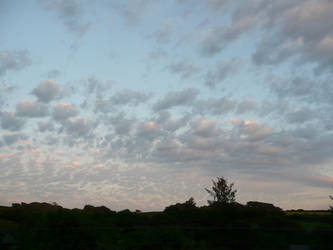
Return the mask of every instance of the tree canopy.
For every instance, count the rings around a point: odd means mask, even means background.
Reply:
[[[227,180],[223,177],[217,177],[217,181],[212,180],[213,185],[211,190],[206,188],[205,190],[213,197],[213,200],[208,200],[209,205],[211,205],[216,202],[226,204],[235,202],[235,195],[237,191],[238,190],[233,189],[234,183],[228,184]]]
[[[333,200],[333,196],[331,195],[329,196],[331,200]],[[333,212],[333,206],[330,206],[331,211]]]

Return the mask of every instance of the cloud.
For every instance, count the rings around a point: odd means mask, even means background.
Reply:
[[[128,89],[126,89],[119,92],[112,96],[110,100],[111,104],[116,105],[138,105],[141,103],[145,103],[151,96],[150,94],[140,93],[140,92]]]
[[[223,61],[216,64],[214,68],[208,71],[205,76],[205,84],[209,87],[214,88],[220,83],[230,76],[237,73],[239,69],[239,64],[240,64],[239,60],[235,59],[234,59],[227,61]]]
[[[300,138],[308,140],[312,140],[316,138],[316,137],[320,135],[321,131],[316,128],[309,126],[305,126],[307,127],[299,127],[292,131],[290,131],[290,136],[292,136],[296,138]]]
[[[153,156],[156,157],[156,161],[164,161],[168,158],[168,161],[173,163],[176,162],[183,162],[197,160],[197,158],[190,150],[186,150],[186,149],[183,144],[181,144],[178,140],[174,139],[170,140],[159,141],[153,153]]]
[[[232,13],[231,24],[227,26],[228,25],[221,25],[212,27],[202,32],[201,31],[200,51],[201,55],[210,57],[215,55],[219,53],[227,46],[232,42],[239,38],[243,34],[253,29],[256,25],[260,19],[256,11],[251,5],[253,5],[252,2],[250,3],[244,1],[238,6],[241,6]],[[242,11],[244,7],[245,11]]]
[[[236,102],[230,97],[222,97],[218,98],[211,98],[204,100],[198,100],[195,104],[195,112],[200,114],[203,115],[211,114],[212,115],[220,115],[225,114],[234,110],[236,106]]]
[[[333,46],[333,33],[331,28],[333,24],[331,16],[333,9],[333,3],[329,0],[299,0],[291,1],[287,0],[275,1],[251,0],[228,4],[227,1],[214,1],[207,2],[210,7],[214,7],[212,11],[230,15],[230,23],[225,25],[211,25],[211,27],[201,32],[200,51],[203,56],[213,56],[221,52],[232,42],[236,40],[245,34],[256,35],[259,39],[255,46],[255,50],[252,56],[252,60],[257,66],[266,65],[273,65],[282,63],[292,59],[298,64],[314,63],[314,73],[320,73],[326,71],[333,72],[333,58],[332,54]]]
[[[51,122],[41,121],[40,121],[36,124],[38,124],[38,128],[40,132],[53,131],[54,131],[54,126]]]
[[[134,126],[135,122],[136,122],[134,118],[130,118],[130,119],[125,117],[124,113],[121,113],[116,116],[110,119],[110,123],[114,126],[114,128],[116,135],[129,135],[133,126]]]
[[[4,51],[0,52],[0,76],[5,75],[7,72],[12,71],[18,71],[23,69],[30,65],[31,65],[32,61],[27,50],[17,50],[15,51]]]
[[[333,61],[332,52],[333,47],[331,41],[333,34],[332,29],[333,21],[331,17],[331,13],[333,9],[333,3],[328,0],[316,1],[312,0],[300,1],[286,1],[272,2],[266,6],[265,4],[260,11],[265,14],[266,23],[265,30],[269,35],[265,36],[258,45],[256,51],[253,56],[253,61],[258,64],[271,64],[280,63],[288,59],[293,56],[299,57],[298,63],[313,62],[317,64],[316,71],[320,72],[326,69],[332,71],[332,65]],[[272,25],[276,28],[271,29]],[[270,29],[272,32],[267,31]]]
[[[258,108],[256,111],[259,116],[262,117],[270,116],[275,117],[281,117],[285,115],[290,109],[290,104],[288,100],[283,99],[278,102],[275,100],[269,99],[271,100],[264,100],[260,102],[262,103],[258,103]]]
[[[256,141],[265,139],[274,134],[272,129],[261,124],[257,122],[248,120],[249,121],[241,121],[231,117],[230,122],[235,126],[236,126],[240,133],[241,134],[245,135],[246,140],[252,141]]]
[[[150,138],[152,139],[159,135],[161,133],[160,128],[160,127],[156,122],[152,121],[147,121],[149,122],[143,122],[138,124],[137,129],[137,134],[139,137],[143,137],[147,139]]]
[[[52,112],[52,116],[55,120],[62,121],[63,121],[71,117],[75,116],[79,113],[78,109],[74,106],[66,103],[61,103],[55,105]]]
[[[191,135],[188,134],[185,138],[181,141],[175,138],[173,139],[167,139],[158,141],[152,153],[152,158],[157,162],[164,164],[170,165],[171,163],[176,165],[179,169],[183,167],[186,168],[191,167],[196,168],[196,167],[200,168],[205,165],[207,169],[211,167],[218,162],[218,157],[223,155],[223,151],[217,138],[204,138]]]
[[[149,206],[152,210],[187,196],[189,189],[204,205],[206,201],[203,187],[210,185],[210,178],[221,173],[239,182],[240,190],[260,196],[261,189],[273,197],[280,194],[283,201],[283,192],[309,186],[308,193],[314,192],[312,198],[325,192],[323,187],[332,185],[332,179],[327,175],[333,160],[333,89],[331,73],[332,43],[330,4],[325,0],[282,0],[276,1],[254,0],[242,1],[214,0],[180,0],[167,3],[150,0],[128,0],[115,3],[128,24],[135,25],[142,20],[146,25],[153,16],[155,23],[138,27],[131,35],[143,38],[150,35],[156,42],[148,40],[157,46],[151,54],[143,49],[141,55],[150,56],[151,70],[158,70],[160,64],[168,65],[162,70],[173,79],[183,79],[192,85],[185,88],[177,86],[169,92],[164,90],[169,86],[154,86],[155,92],[161,91],[158,97],[131,89],[114,89],[112,80],[102,81],[94,76],[80,78],[76,85],[59,85],[57,81],[41,81],[31,88],[32,98],[27,97],[17,100],[26,91],[26,85],[10,96],[12,87],[3,81],[0,85],[0,145],[2,197],[17,199],[56,199],[66,206],[77,206],[81,204],[74,197],[81,197],[84,202],[105,203],[120,207]],[[67,29],[81,37],[84,33],[85,16],[83,10],[105,7],[105,3],[88,7],[78,1],[44,1],[44,6],[55,11]],[[26,67],[19,55],[12,53],[14,67],[6,59],[0,68],[1,76],[6,76]],[[199,49],[203,58],[189,61],[182,58],[194,56],[193,50]],[[232,87],[235,78],[253,83]],[[53,79],[59,76],[59,71],[49,71],[46,79]],[[182,24],[171,11],[177,8],[176,15],[186,15]],[[60,102],[64,88],[68,89],[67,101]],[[200,80],[204,85],[202,90],[193,88]],[[215,90],[219,89],[235,89],[231,94]],[[146,79],[148,85],[154,81],[154,74]],[[144,15],[150,9],[154,9],[153,15]],[[5,81],[17,81],[16,76]],[[180,43],[173,44],[177,35]],[[165,15],[154,19],[162,11]],[[103,24],[97,33],[107,27]],[[243,181],[248,182],[249,186],[242,186]],[[168,12],[163,12],[163,7],[168,7]],[[234,52],[238,58],[229,57]],[[182,6],[173,4],[182,1]],[[167,197],[159,197],[162,192]],[[254,99],[241,99],[249,96]],[[180,57],[185,51],[186,57]],[[313,66],[318,71],[312,72]],[[26,136],[35,133],[31,138]],[[96,19],[93,12],[91,18]]]
[[[245,134],[247,135],[249,140],[261,140],[266,138],[272,135],[272,129],[261,124],[253,121],[243,121],[245,122],[241,124],[240,129],[241,133]]]
[[[103,82],[99,81],[95,76],[89,76],[85,84],[86,88],[86,92],[88,95],[95,94],[99,100],[103,96],[112,88],[112,84],[111,80],[110,80]]]
[[[109,94],[111,89],[112,89],[113,81],[111,78],[105,81],[104,82],[99,80],[96,76],[89,76],[84,82],[84,88],[85,86],[84,93],[85,97],[83,101],[80,105],[81,108],[85,109],[89,108],[90,104],[94,102],[95,110],[99,109],[103,112],[107,112],[108,106],[107,108],[108,100],[104,97]],[[70,91],[73,92],[74,87],[72,87]]]
[[[44,80],[35,88],[33,89],[32,94],[33,94],[37,97],[39,101],[46,103],[48,103],[54,100],[58,97],[59,97],[60,90],[60,86],[55,82],[52,80]]]
[[[313,93],[315,93],[317,88],[316,87],[310,79],[306,79],[302,77],[296,77],[289,79],[285,80],[278,78],[274,78],[270,80],[271,88],[277,95],[279,98],[292,97],[297,97],[297,98],[309,100],[307,99],[310,94],[312,99],[314,97],[317,95]]]
[[[185,114],[184,116],[179,118],[173,117],[172,116],[170,112],[165,110],[161,110],[163,111],[158,112],[158,116],[156,120],[158,124],[160,124],[163,129],[167,131],[174,132],[180,128],[186,126],[191,117],[190,116],[189,114]]]
[[[3,83],[0,82],[0,109],[5,103],[6,105],[6,102],[9,98],[10,94],[12,93],[15,88],[13,85],[10,85]]]
[[[175,24],[175,20],[171,18],[168,18],[163,21],[158,29],[154,32],[154,36],[157,42],[160,43],[165,43],[169,42],[170,38],[171,35],[174,29]]]
[[[194,135],[196,135],[202,137],[211,137],[218,136],[220,133],[216,126],[216,121],[214,120],[196,119],[196,120],[192,122],[191,127],[193,131]]]
[[[45,105],[35,101],[25,100],[21,101],[16,105],[16,113],[18,116],[27,117],[44,117],[48,115],[49,114],[48,107]]]
[[[315,172],[309,171],[304,172],[306,173],[295,173],[291,174],[295,179],[296,181],[300,181],[304,183],[309,186],[314,187],[319,187],[326,188],[333,185],[333,179],[331,176],[319,174]],[[289,178],[291,177],[290,175]]]
[[[50,71],[49,71],[44,75],[49,79],[53,79],[58,77],[62,74],[61,73],[59,70],[55,69]]]
[[[149,52],[146,59],[145,58],[145,62],[148,64],[146,65],[150,65],[150,60],[155,61],[163,59],[168,57],[168,53],[164,50],[160,48],[156,49],[154,49]]]
[[[88,31],[89,27],[89,23],[83,21],[84,12],[80,2],[76,0],[40,0],[45,7],[49,10],[53,10],[57,12],[59,18],[62,20],[69,31],[78,36],[81,37]]]
[[[120,120],[115,124],[114,129],[115,127],[115,133],[118,135],[128,135],[130,132],[133,125],[133,121],[129,119],[122,119],[124,120]]]
[[[176,106],[187,106],[192,105],[195,101],[195,100],[199,93],[199,90],[193,88],[190,88],[179,91],[171,91],[162,99],[155,103],[153,107],[154,111],[158,111],[172,108]]]
[[[186,143],[187,150],[193,151],[192,152],[192,154],[197,154],[199,153],[204,155],[201,158],[197,157],[197,160],[203,160],[208,161],[208,157],[217,158],[216,152],[218,152],[222,144],[219,138],[209,137],[196,136],[192,136],[187,138]]]
[[[25,122],[23,119],[17,118],[13,112],[8,111],[4,111],[0,113],[1,125],[2,128],[8,130],[13,131],[17,131],[22,129]]]
[[[284,61],[285,61],[294,55],[299,45],[297,42],[293,43],[292,42],[281,45],[279,40],[273,40],[275,39],[270,40],[266,39],[267,40],[262,40],[260,44],[255,52],[252,57],[252,61],[259,66],[267,64],[269,65],[278,64]],[[275,50],[269,53],[269,51],[273,48],[275,48]]]
[[[224,38],[225,28],[223,27],[215,27],[211,29],[204,32],[203,33],[203,37],[201,41],[200,48],[200,53],[205,56],[212,56],[222,51],[226,45],[225,39]]]
[[[207,161],[207,163],[211,161],[215,161],[219,157],[218,155],[222,156],[221,151],[223,151],[223,141],[222,130],[218,126],[216,120],[209,120],[198,117],[190,122],[189,128],[185,130],[182,134],[175,138],[180,143],[177,143],[178,149],[187,155],[186,161],[189,161],[191,159],[187,159],[191,154],[194,160],[202,162]],[[177,158],[179,156],[175,155]]]
[[[206,3],[212,7],[214,9],[223,7],[231,1],[229,0],[207,0]]]
[[[78,118],[66,120],[64,123],[64,127],[65,127],[67,133],[75,137],[88,137],[94,127],[93,123],[89,122],[86,120],[80,117],[76,117]]]
[[[176,63],[172,63],[165,67],[171,73],[179,75],[183,79],[190,78],[200,73],[200,66],[194,63],[188,63],[188,62],[184,60]]]
[[[190,123],[190,126],[186,126],[186,122],[182,127],[178,134],[164,134],[154,143],[152,148],[151,159],[161,164],[171,165],[169,163],[177,164],[177,168],[184,167],[196,167],[201,168],[204,164],[208,169],[213,165],[212,162],[217,162],[217,159],[223,157],[223,139],[221,131],[214,120],[206,120],[199,118],[197,118]]]
[[[14,133],[10,133],[3,135],[3,139],[5,143],[9,146],[17,142],[17,141],[26,139],[28,137],[25,134],[17,132],[12,132]]]
[[[126,3],[118,4],[114,4],[114,8],[119,10],[121,15],[124,17],[126,24],[131,25],[137,25],[140,21],[141,18],[146,10],[154,1],[152,0],[127,0]]]
[[[109,98],[97,98],[94,103],[95,107],[95,110],[98,111],[105,113],[114,112],[120,107],[125,106],[137,106],[141,104],[145,103],[150,99],[152,95],[149,93],[143,93],[136,91],[128,89],[123,89],[125,90],[119,91]]]
[[[254,111],[256,107],[257,106],[256,101],[255,101],[252,99],[248,99],[243,101],[239,103],[238,102],[237,108],[237,112],[238,114],[242,114],[247,112]]]
[[[110,99],[96,99],[94,102],[95,111],[97,112],[108,113],[114,111],[116,111],[115,107],[111,104]]]
[[[308,108],[303,107],[301,109],[290,112],[287,115],[286,113],[286,118],[289,123],[303,123],[312,120],[316,118],[317,112]]]
[[[323,132],[315,137],[304,140],[306,138],[301,138],[294,143],[292,150],[293,155],[297,155],[296,160],[298,164],[306,164],[310,165],[315,164],[324,164],[332,160],[332,155],[333,151],[331,146],[333,142],[333,133],[323,133]]]
[[[259,145],[256,149],[258,154],[269,156],[281,156],[286,155],[286,151],[281,147],[276,145],[266,144],[261,144],[263,145]]]
[[[310,77],[300,76],[296,76],[289,78],[283,79],[276,77],[269,79],[270,86],[271,90],[275,93],[280,100],[287,99],[293,99],[307,103],[312,103],[329,105],[333,105],[333,89],[329,75],[323,79],[319,79]]]

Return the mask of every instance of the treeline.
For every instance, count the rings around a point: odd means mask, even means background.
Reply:
[[[255,250],[278,249],[332,249],[333,217],[332,213],[305,213],[301,212],[287,213],[272,204],[255,201],[251,201],[244,205],[235,201],[236,190],[223,178],[218,178],[213,184],[212,189],[206,189],[212,198],[206,206],[197,207],[193,197],[186,201],[168,206],[162,212],[147,212],[124,210],[116,212],[104,206],[98,207],[87,205],[82,209],[67,209],[55,203],[24,203],[14,204],[10,207],[0,207],[0,249],[39,249],[43,250],[80,249],[191,249],[251,249]]]
[[[67,209],[55,204],[41,203],[15,204],[11,207],[0,207],[0,231],[1,249],[141,249],[289,249],[293,245],[306,245],[314,249],[331,249],[333,220],[332,216],[326,215],[287,215],[280,209],[271,204],[256,202],[248,202],[245,206],[238,203],[222,204],[217,203],[201,207],[196,206],[193,199],[166,207],[163,212],[151,212],[145,213],[126,210],[115,212],[104,206],[98,207],[88,205],[81,209]]]

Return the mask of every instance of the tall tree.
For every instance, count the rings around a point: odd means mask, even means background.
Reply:
[[[211,190],[206,188],[205,190],[213,197],[213,200],[208,200],[209,205],[213,205],[212,204],[217,202],[222,204],[231,203],[235,202],[235,195],[237,191],[233,189],[234,183],[228,184],[227,180],[223,177],[217,177],[217,181],[212,180],[213,185]]]
[[[329,196],[331,200],[333,200],[333,196],[331,195]],[[333,206],[330,206],[331,211],[333,212]]]

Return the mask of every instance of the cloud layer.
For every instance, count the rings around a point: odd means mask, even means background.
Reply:
[[[10,4],[4,18],[6,26],[0,54],[0,180],[0,205],[18,201],[55,201],[68,207],[81,206],[88,203],[108,205],[113,209],[130,209],[157,210],[176,202],[181,202],[193,196],[200,205],[206,204],[207,196],[204,188],[209,187],[211,178],[226,175],[239,189],[239,201],[262,200],[287,208],[327,209],[328,193],[333,182],[331,165],[333,161],[333,89],[332,85],[333,59],[332,2],[328,0],[282,0],[278,1],[252,0],[231,1],[227,0],[186,0],[164,1],[138,0],[120,2],[41,0],[16,6]],[[24,15],[28,9],[35,18],[23,18],[26,29],[18,37],[17,30],[21,30],[22,21],[13,18]]]

